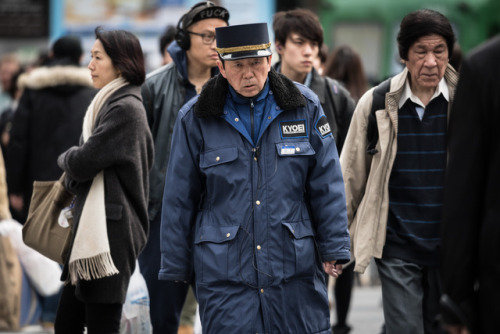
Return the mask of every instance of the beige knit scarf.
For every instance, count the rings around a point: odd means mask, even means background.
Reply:
[[[72,285],[76,284],[78,279],[88,280],[97,279],[117,274],[119,273],[113,262],[110,251],[106,223],[104,177],[103,171],[101,171],[94,178],[83,207],[69,261],[69,271]],[[102,88],[96,95],[87,109],[84,119],[82,134],[85,143],[91,135],[95,125],[95,121],[101,109],[110,96],[120,88],[128,84],[128,82],[120,76]]]

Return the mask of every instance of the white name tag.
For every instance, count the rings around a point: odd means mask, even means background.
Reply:
[[[281,147],[281,155],[291,155],[295,154],[296,148],[295,150],[295,146],[287,145]]]

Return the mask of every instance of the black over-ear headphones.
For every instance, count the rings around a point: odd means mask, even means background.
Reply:
[[[205,9],[211,7],[217,7],[214,3],[210,1],[203,1],[205,2],[200,2],[196,4],[186,13],[182,16],[177,25],[175,39],[178,45],[184,50],[189,50],[190,46],[190,38],[189,34],[186,29],[193,23],[193,21],[198,14]]]
[[[188,50],[190,47],[190,37],[188,32],[184,29],[185,25],[183,23],[188,13],[187,13],[182,16],[177,25],[175,39],[178,45],[184,50]]]

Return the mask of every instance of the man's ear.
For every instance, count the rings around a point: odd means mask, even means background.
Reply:
[[[278,42],[276,41],[275,43],[277,52],[281,55],[283,51],[283,49],[282,45]]]
[[[224,67],[221,60],[220,59],[216,61],[216,63],[218,67],[220,72],[225,79],[226,77],[225,69]]]
[[[272,59],[272,55],[269,55],[268,58],[268,73],[271,69]]]

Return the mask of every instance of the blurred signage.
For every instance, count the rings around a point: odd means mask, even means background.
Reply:
[[[39,38],[48,37],[49,33],[49,0],[0,0],[0,38]]]

